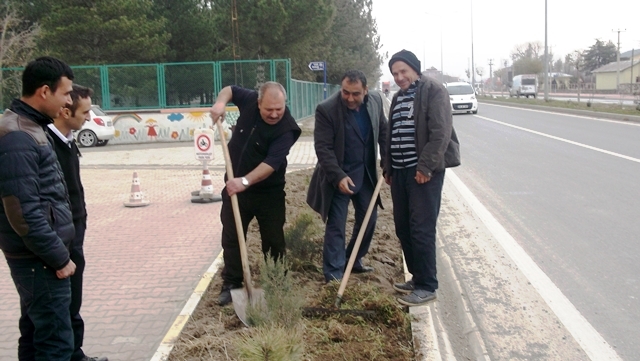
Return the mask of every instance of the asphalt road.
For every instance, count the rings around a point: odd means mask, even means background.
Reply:
[[[478,115],[454,115],[454,125],[461,143],[463,165],[454,172],[494,216],[594,328],[624,360],[640,360],[640,214],[640,186],[640,124],[612,121],[497,106],[483,103]]]

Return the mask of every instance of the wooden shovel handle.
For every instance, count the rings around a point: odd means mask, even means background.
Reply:
[[[235,193],[234,195],[230,196],[232,205],[241,257],[243,274],[245,286],[249,300],[252,298],[252,281],[249,266],[247,250],[239,207],[237,196]],[[227,144],[225,138],[223,129],[220,120],[213,120],[217,125],[218,132],[219,134],[225,161],[227,177],[229,180],[234,178],[233,169]]]
[[[346,268],[338,291],[335,306],[339,308],[343,294],[349,279],[353,265],[354,265],[360,245],[367,227],[373,210],[377,202],[378,195],[384,180],[384,176],[379,176],[379,178],[366,213],[364,219],[353,248]]]

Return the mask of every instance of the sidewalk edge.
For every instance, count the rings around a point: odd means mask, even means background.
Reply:
[[[181,333],[184,327],[202,298],[213,278],[215,274],[223,263],[223,252],[221,251],[207,270],[202,276],[195,288],[192,294],[168,331],[161,342],[158,348],[151,359],[151,361],[166,361]]]
[[[438,233],[437,240],[438,261],[443,267],[437,269],[443,273],[447,273],[447,277],[453,280],[451,287],[453,293],[452,298],[457,300],[458,318],[462,323],[463,331],[475,360],[479,360],[489,361],[490,359],[483,339],[480,330],[474,320],[473,313],[473,309],[469,306],[469,302],[466,295],[463,291],[464,286],[457,276],[450,259],[444,248],[444,242]]]

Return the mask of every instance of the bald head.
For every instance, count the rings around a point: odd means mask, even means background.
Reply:
[[[284,115],[286,107],[286,92],[283,86],[276,82],[267,82],[260,87],[258,95],[258,106],[260,111],[261,117],[265,123],[272,125],[276,124],[281,120]]]

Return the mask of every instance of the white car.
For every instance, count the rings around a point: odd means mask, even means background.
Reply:
[[[478,114],[478,104],[476,96],[476,93],[471,85],[465,82],[451,82],[445,84],[449,94],[453,113],[469,113]]]
[[[106,115],[100,107],[96,105],[92,105],[90,112],[90,119],[84,123],[81,129],[75,133],[76,142],[82,147],[105,146],[109,141],[115,137],[115,130],[111,117]]]

